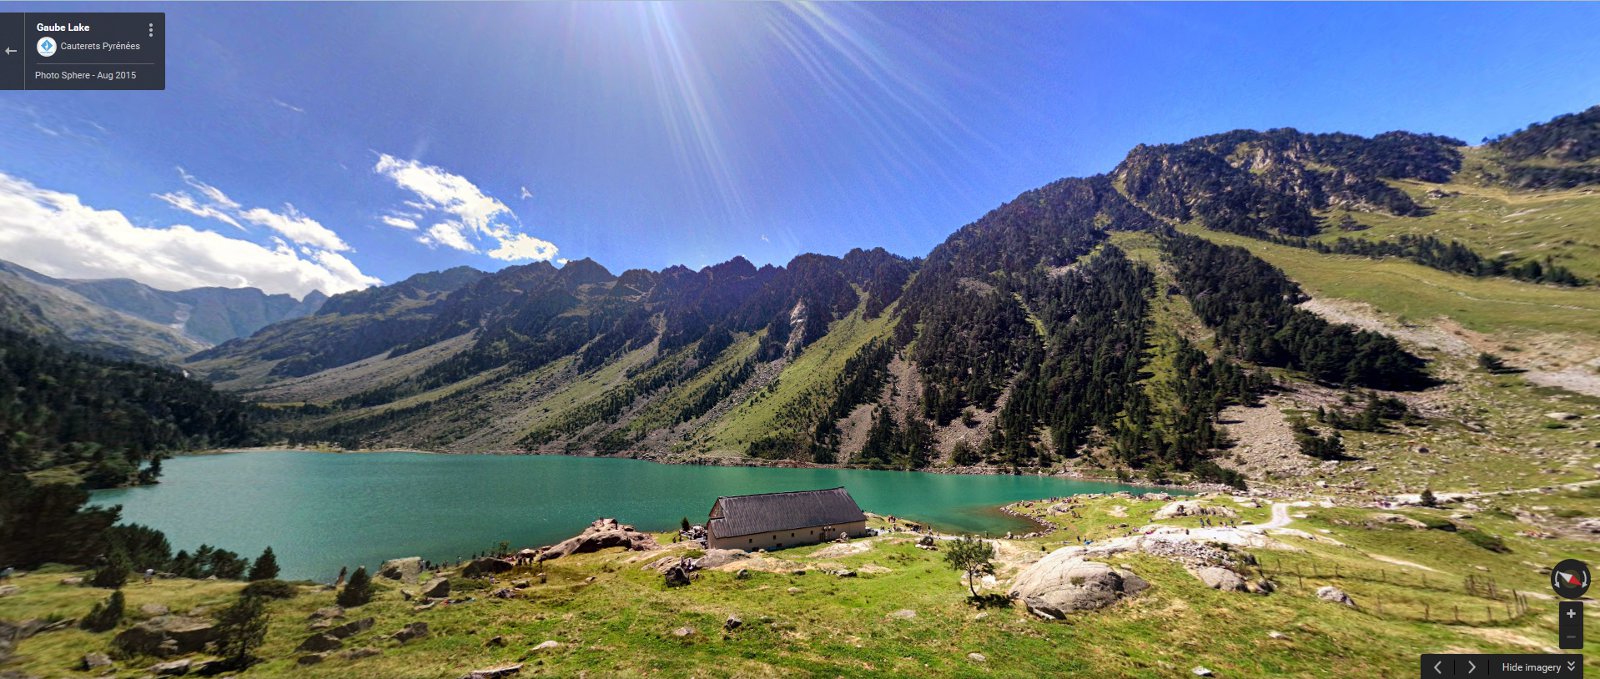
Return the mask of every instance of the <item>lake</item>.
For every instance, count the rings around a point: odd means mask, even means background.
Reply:
[[[442,563],[491,549],[504,539],[517,548],[550,544],[575,534],[597,517],[615,517],[642,530],[665,531],[677,526],[681,516],[702,524],[717,496],[845,486],[864,511],[921,520],[947,531],[999,533],[1032,531],[1032,524],[1001,513],[995,507],[1014,501],[1076,494],[1143,490],[1133,486],[1034,476],[979,476],[887,471],[667,465],[638,460],[559,456],[448,455],[404,452],[345,454],[286,451],[265,451],[167,459],[160,485],[97,491],[90,502],[100,505],[121,504],[123,520],[162,529],[175,549],[193,549],[203,542],[253,557],[272,545],[286,579],[332,580],[342,565],[375,567],[386,559],[414,555]]]

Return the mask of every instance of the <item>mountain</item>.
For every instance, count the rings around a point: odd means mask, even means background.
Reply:
[[[1484,171],[1535,158],[1541,167],[1586,168],[1596,124],[1592,109],[1475,148],[1448,137],[1399,131],[1374,136],[1243,130],[1132,150],[1109,174],[1061,180],[1022,194],[954,233],[923,259],[858,248],[840,257],[805,253],[778,268],[735,259],[695,271],[684,267],[612,273],[597,262],[535,263],[488,273],[456,269],[330,298],[315,315],[280,323],[192,356],[187,365],[229,389],[275,406],[277,435],[290,440],[435,449],[621,453],[658,457],[738,456],[791,462],[908,468],[947,465],[1143,470],[1239,484],[1250,463],[1230,450],[1234,424],[1221,413],[1276,402],[1281,435],[1313,459],[1342,460],[1343,428],[1302,423],[1307,406],[1330,422],[1389,432],[1424,421],[1416,411],[1460,398],[1458,383],[1474,356],[1460,347],[1556,342],[1550,322],[1504,312],[1488,323],[1475,304],[1565,308],[1567,329],[1592,327],[1586,293],[1600,267],[1592,239],[1600,207],[1587,187],[1529,194],[1522,179]],[[1418,340],[1405,315],[1461,326],[1456,341]],[[1430,286],[1359,287],[1364,272],[1402,271]],[[1517,204],[1546,203],[1560,222],[1531,227]],[[1510,234],[1548,228],[1566,237],[1527,245]],[[1527,357],[1569,371],[1582,352]],[[1569,387],[1600,390],[1591,376],[1567,379]],[[1425,295],[1456,290],[1451,308]]]
[[[315,290],[300,301],[286,294],[267,294],[255,288],[229,288],[211,287],[174,291],[159,290],[128,279],[73,280],[52,278],[13,263],[0,261],[0,284],[16,290],[38,304],[41,311],[69,338],[115,344],[152,357],[176,358],[231,339],[249,335],[271,323],[310,315],[319,309],[328,297]]]

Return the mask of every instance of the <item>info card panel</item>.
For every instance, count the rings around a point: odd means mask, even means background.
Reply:
[[[0,13],[0,89],[24,90],[165,90],[165,13],[54,12],[26,13]]]

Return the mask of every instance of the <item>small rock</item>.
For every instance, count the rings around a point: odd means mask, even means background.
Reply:
[[[80,576],[70,576],[61,579],[59,584],[66,586],[80,586],[84,584],[84,578]]]
[[[1581,416],[1575,413],[1567,412],[1550,412],[1543,415],[1547,418],[1559,421],[1568,421],[1580,419]]]
[[[447,598],[450,594],[450,584],[448,579],[440,577],[429,581],[424,587],[421,595],[426,598]]]
[[[725,620],[724,629],[728,631],[732,631],[740,628],[743,624],[742,619],[735,615],[731,615]]]
[[[838,577],[845,578],[856,577],[857,575],[855,572],[848,569],[841,569],[833,573]]]
[[[688,638],[693,636],[698,632],[692,627],[685,626],[685,627],[676,628],[670,632],[672,636],[680,638]]]
[[[345,650],[338,653],[338,657],[348,660],[353,660],[380,655],[382,650],[371,647],[361,647],[352,649]]]
[[[342,648],[343,643],[339,638],[330,634],[322,633],[312,635],[307,638],[296,648],[296,652],[310,652],[315,653],[336,650]]]
[[[402,643],[428,636],[429,631],[427,622],[411,622],[398,631],[391,635],[391,638]]]
[[[311,620],[341,618],[344,614],[344,609],[337,606],[318,608],[307,617]]]
[[[748,570],[740,568],[736,573],[735,578],[739,580],[745,580],[749,579],[750,575]]]
[[[191,665],[191,661],[187,659],[180,659],[167,662],[159,663],[148,668],[149,672],[158,676],[178,676],[188,674]]]
[[[562,645],[562,643],[554,640],[547,640],[531,648],[535,652],[549,651],[559,649]]]
[[[326,655],[322,653],[314,653],[301,656],[296,660],[299,665],[309,665],[318,664],[322,662],[326,659]]]
[[[411,590],[401,589],[399,591],[402,600],[408,602],[413,600],[419,595]]]
[[[23,590],[19,586],[13,585],[0,586],[0,597],[11,596],[18,594]]]
[[[369,629],[375,624],[375,619],[371,617],[366,618],[354,621],[327,630],[325,634],[332,636],[339,639],[344,639]]]
[[[913,619],[917,617],[917,612],[910,609],[899,609],[888,614],[887,617],[891,618],[904,620],[909,619]]]
[[[523,666],[521,663],[516,663],[476,670],[472,671],[462,677],[462,679],[502,679],[513,676],[519,673]]]
[[[169,614],[170,610],[168,606],[158,603],[146,603],[139,606],[139,614],[145,617],[156,617]]]
[[[92,671],[103,668],[108,668],[113,664],[111,659],[107,654],[98,652],[91,652],[85,654],[82,658],[80,666],[82,670],[88,671]]]
[[[981,663],[986,662],[987,658],[984,654],[977,652],[972,652],[967,655],[967,657],[970,661]]]
[[[789,587],[787,590],[788,593],[793,594],[797,594],[803,591],[800,587]]]
[[[497,635],[488,640],[484,645],[491,647],[505,647],[508,643],[504,636]]]
[[[974,621],[980,621],[986,619],[990,614],[986,611],[980,612],[974,616]]]
[[[1269,639],[1279,640],[1287,638],[1287,635],[1277,631],[1269,631],[1267,635]]]
[[[1203,666],[1196,666],[1192,671],[1193,675],[1205,677],[1213,675],[1213,671]]]

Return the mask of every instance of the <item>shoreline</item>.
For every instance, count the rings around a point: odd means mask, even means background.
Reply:
[[[1030,476],[1119,485],[1151,492],[1178,491],[1200,494],[1215,492],[1238,494],[1242,491],[1218,484],[1194,484],[1172,483],[1161,485],[1092,477],[1075,470],[1049,471],[1035,468],[1013,472],[1010,468],[985,466],[947,467],[923,469],[878,469],[837,465],[825,465],[787,460],[769,460],[736,456],[688,456],[639,453],[599,454],[595,453],[513,450],[490,450],[459,452],[406,448],[349,449],[333,447],[275,446],[247,446],[179,452],[174,457],[204,456],[261,452],[295,452],[355,455],[381,453],[408,453],[434,455],[558,456],[588,458],[629,459],[669,465],[882,471],[892,471],[967,476]],[[1243,494],[1257,494],[1265,491],[1252,488]]]

